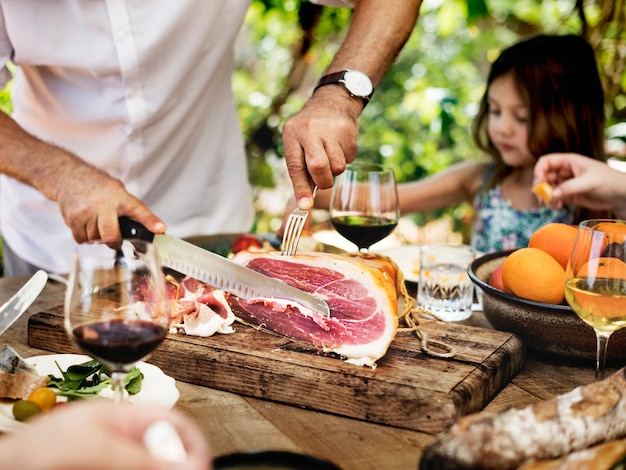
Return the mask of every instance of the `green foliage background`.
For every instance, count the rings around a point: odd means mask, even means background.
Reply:
[[[398,181],[415,180],[439,171],[457,161],[483,158],[472,142],[469,129],[478,102],[484,91],[484,81],[491,63],[503,47],[526,35],[539,32],[583,35],[596,47],[607,94],[607,115],[609,124],[626,120],[626,76],[624,72],[626,37],[624,30],[625,16],[623,2],[558,0],[537,1],[533,0],[424,0],[419,19],[410,39],[377,89],[373,99],[360,117],[359,158],[381,161],[394,167]],[[275,178],[282,171],[280,129],[283,122],[301,107],[335,52],[348,25],[351,9],[322,7],[317,25],[305,34],[298,23],[300,10],[310,11],[310,4],[296,0],[254,0],[248,14],[241,38],[248,50],[239,63],[234,82],[242,124],[247,138],[251,180],[260,193],[269,187],[290,192],[289,182]],[[427,214],[416,214],[413,218],[420,225],[446,214],[452,217],[458,230],[465,232],[472,208],[461,205]],[[274,231],[282,214],[273,212],[263,197],[258,197],[258,231]],[[306,63],[306,71],[295,86],[289,79],[302,61]],[[300,58],[300,39],[310,33],[313,38],[310,49]]]

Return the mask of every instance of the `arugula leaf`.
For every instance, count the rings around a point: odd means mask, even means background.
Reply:
[[[125,387],[129,395],[135,395],[141,391],[142,384],[144,376],[142,372],[136,367],[133,367],[126,375],[125,383]]]
[[[69,399],[86,398],[92,398],[96,396],[104,389],[112,386],[113,383],[110,372],[101,364],[97,361],[91,360],[80,364],[69,366],[64,372],[57,362],[56,364],[61,374],[61,378],[57,377],[53,374],[49,374],[50,381],[47,386],[51,388],[56,388],[58,395],[65,396]],[[125,380],[125,388],[130,395],[135,395],[141,390],[143,378],[143,374],[137,367],[133,367],[128,373]]]

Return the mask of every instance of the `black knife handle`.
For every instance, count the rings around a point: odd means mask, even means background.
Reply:
[[[122,216],[118,218],[122,238],[126,239],[131,238],[139,239],[151,242],[153,241],[155,234],[150,231],[144,226],[140,223],[126,216]]]

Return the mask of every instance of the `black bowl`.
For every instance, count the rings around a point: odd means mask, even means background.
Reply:
[[[269,450],[265,451],[261,451],[239,452],[218,457],[212,462],[215,470],[294,470],[340,470],[338,466],[326,460],[316,457],[304,454],[288,451],[278,451]]]
[[[547,357],[576,361],[583,360],[593,364],[596,356],[596,341],[593,329],[579,318],[568,305],[557,305],[527,300],[502,291],[488,284],[489,277],[496,267],[502,264],[507,256],[514,250],[509,250],[488,254],[474,260],[469,269],[469,276],[478,289],[482,291],[483,314],[495,329],[514,333],[521,337],[529,349]],[[609,342],[607,361],[626,363],[626,329],[613,333]]]

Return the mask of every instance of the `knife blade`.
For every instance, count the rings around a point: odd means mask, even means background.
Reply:
[[[322,299],[314,295],[296,288],[282,281],[263,274],[238,264],[222,256],[166,234],[154,234],[141,224],[124,216],[119,218],[120,228],[123,238],[137,238],[152,242],[156,245],[160,262],[165,266],[221,289],[245,300],[264,298],[273,298],[289,300],[315,311],[326,317],[330,317],[330,311],[327,303]]]
[[[10,298],[0,309],[0,336],[25,312],[42,291],[48,279],[47,273],[43,270],[39,270],[21,287],[19,291]]]

